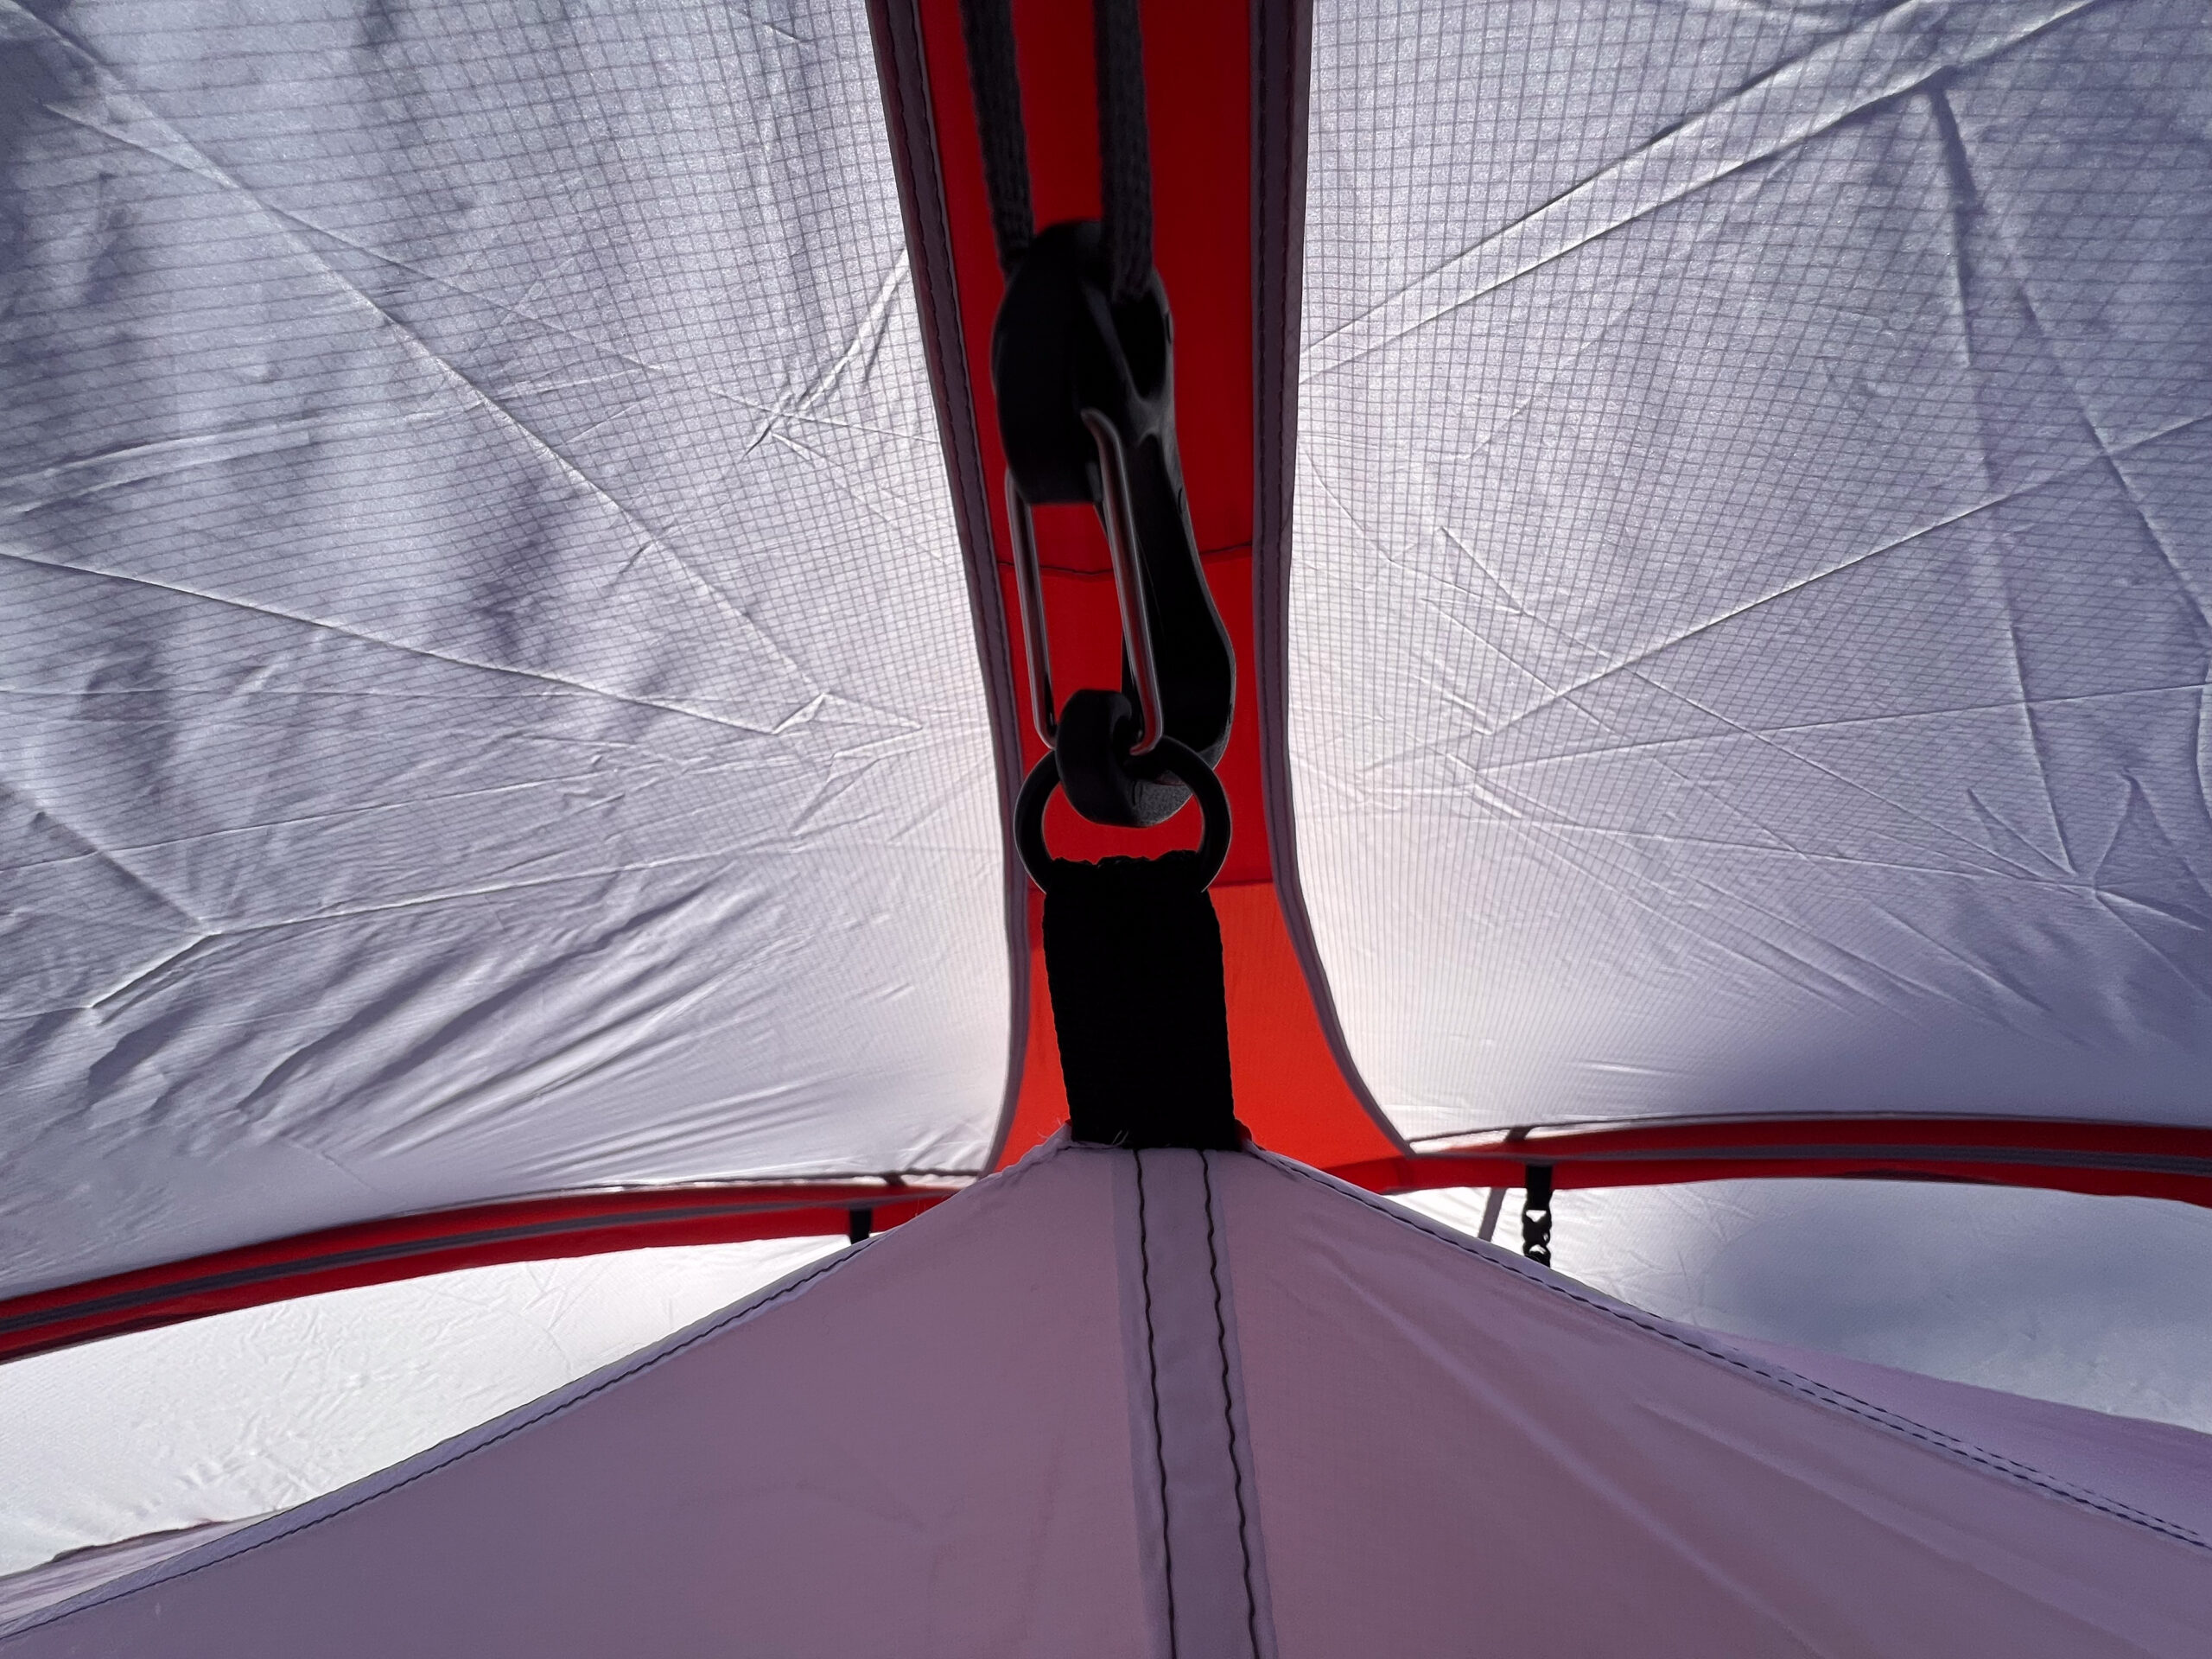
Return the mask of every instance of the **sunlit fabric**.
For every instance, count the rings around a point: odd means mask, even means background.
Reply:
[[[0,0],[0,1659],[880,1655],[1322,1659],[1370,1653],[2202,1656],[2212,1568],[2212,16],[2195,0]],[[1072,734],[1046,841],[1062,859],[1187,845],[1196,828],[1082,826],[1084,718],[1029,706],[1033,684],[1185,700],[1206,607],[1157,577],[1181,506],[1236,663],[1221,874],[1159,950],[1105,963],[1010,850],[1005,811]],[[1094,287],[1009,308],[1032,233],[1112,204],[1109,244],[1150,246],[1173,327]],[[1023,577],[1007,456],[1054,451]],[[1141,476],[1179,456],[1181,490],[1122,500],[1098,406]],[[1164,934],[1139,882],[1094,931]]]
[[[608,1183],[980,1168],[1005,1092],[1009,1001],[990,736],[864,16],[857,3],[802,6],[778,22],[715,3],[583,10],[300,0],[234,16],[147,0],[4,10],[7,391],[0,404],[0,858],[10,872],[0,950],[0,1293],[395,1212]]]
[[[2212,299],[2202,255],[2212,213],[2212,22],[2178,0],[1698,7],[1514,3],[1317,8],[1291,626],[1291,749],[1305,893],[1354,1058],[1395,1122],[1416,1142],[1476,1128],[1673,1115],[1874,1111],[2212,1122],[2212,839],[2202,731],[2212,629]]]

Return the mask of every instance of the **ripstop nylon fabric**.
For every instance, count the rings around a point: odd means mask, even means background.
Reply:
[[[823,1653],[1336,1656],[1363,1651],[1616,1651],[1664,1630],[1670,1651],[1870,1656],[1921,1651],[2192,1656],[2212,1583],[2212,1548],[2140,1465],[2145,1450],[2212,1467],[2204,1438],[2047,1406],[2023,1414],[1936,1390],[1939,1426],[1624,1306],[1282,1160],[1249,1154],[1111,1151],[1058,1141],[932,1211],[647,1352],[387,1473],[48,1607],[0,1639],[8,1659],[137,1651],[288,1655],[308,1628],[329,1655],[530,1653]]]
[[[393,1212],[600,1183],[980,1168],[1005,1090],[1008,1011],[1001,850],[982,681],[920,345],[865,16],[858,4],[558,9],[289,0],[236,16],[137,0],[88,0],[61,13],[0,9],[4,92],[8,390],[0,404],[0,860],[11,872],[0,953],[1,1293]]]
[[[2212,1123],[2212,829],[2202,733],[2212,621],[2212,300],[2202,256],[2212,216],[2212,25],[2201,6],[2153,0],[1656,8],[1605,0],[1376,7],[1327,0],[1317,8],[1290,637],[1290,747],[1305,893],[1351,1051],[1374,1093],[1416,1145],[1517,1124],[1734,1112],[1980,1113]]]

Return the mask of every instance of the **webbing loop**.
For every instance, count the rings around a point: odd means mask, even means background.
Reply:
[[[1234,653],[1205,580],[1187,506],[1174,419],[1172,315],[1152,257],[1152,225],[1142,54],[1136,0],[1094,0],[1104,218],[1033,228],[1008,0],[963,0],[984,168],[1006,287],[993,331],[992,378],[1007,466],[1005,495],[1035,729],[1058,753],[1060,778],[1074,810],[1095,822],[1135,828],[1160,823],[1190,798],[1179,774],[1133,765],[1165,738],[1176,738],[1212,766],[1227,745],[1235,702]],[[1085,689],[1058,706],[1033,507],[1085,503],[1098,514],[1110,555],[1122,645],[1120,691]]]

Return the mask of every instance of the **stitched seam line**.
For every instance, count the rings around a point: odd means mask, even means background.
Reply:
[[[1746,1359],[1698,1342],[1668,1326],[1637,1318],[1626,1309],[1588,1297],[1521,1268],[1518,1264],[1430,1228],[1354,1189],[1349,1189],[1291,1161],[1262,1154],[1277,1168],[1357,1202],[1380,1216],[1541,1288],[1637,1329],[1798,1395],[2063,1500],[2201,1549],[2212,1550],[2212,1544],[2194,1532],[2150,1513],[2063,1483],[2032,1467],[1928,1427],[1813,1380],[1765,1369]]]
[[[1243,1471],[1237,1453],[1238,1445],[1221,1270],[1221,1255],[1217,1242],[1215,1198],[1211,1179],[1211,1152],[1200,1152],[1207,1223],[1207,1243],[1220,1363],[1224,1425],[1238,1523],[1238,1538],[1247,1605],[1247,1624],[1255,1657],[1260,1653],[1259,1618],[1250,1542],[1250,1522],[1245,1497]]]
[[[1166,1465],[1150,1275],[1149,1250],[1143,1154],[1141,1151],[1132,1154],[1135,1166],[1141,1273],[1156,1468],[1159,1478],[1163,1572],[1166,1591],[1170,1659],[1179,1659],[1175,1611],[1175,1591],[1169,1510],[1169,1483]]]

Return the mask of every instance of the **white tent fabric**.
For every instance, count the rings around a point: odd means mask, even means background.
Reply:
[[[1461,1650],[1469,1637],[1527,1651],[1613,1651],[1661,1628],[1681,1651],[1886,1655],[1906,1651],[2193,1655],[2212,1584],[2212,1548],[2141,1468],[2144,1427],[2048,1406],[2027,1423],[1951,1391],[1942,1425],[1914,1419],[1637,1312],[1281,1160],[1250,1154],[1110,1151],[1059,1143],[896,1231],[817,1266],[654,1350],[369,1481],[32,1612],[0,1641],[10,1658],[139,1650],[157,1629],[164,1653],[373,1654],[836,1653],[1301,1656]],[[2167,1461],[2212,1474],[2212,1440],[2158,1429]],[[2063,1474],[2027,1460],[2035,1448],[2066,1458]]]
[[[1661,1116],[1847,1110],[2212,1122],[2212,829],[2202,733],[2212,640],[2212,16],[2191,0],[1907,0],[1906,3],[1657,6],[1521,0],[1478,6],[1317,6],[1291,624],[1291,743],[1304,891],[1353,1058],[1398,1127],[1415,1141],[1513,1125]]]
[[[639,1348],[842,1243],[824,1238],[677,1249],[475,1269],[303,1298],[12,1362],[0,1370],[0,1572],[18,1573],[65,1551],[296,1505],[401,1459]],[[1862,1362],[2212,1433],[2212,1211],[2181,1204],[1969,1185],[1800,1179],[1564,1191],[1554,1198],[1554,1265],[1610,1297],[1745,1345],[1789,1346],[1791,1369],[1834,1382],[1834,1367]],[[1484,1191],[1408,1194],[1401,1203],[1458,1231],[1477,1233],[1489,1205]],[[1517,1240],[1518,1192],[1503,1194],[1496,1237],[1510,1249]],[[79,1558],[57,1569],[82,1575],[99,1565]]]
[[[1002,851],[983,690],[862,8],[824,1],[756,16],[715,3],[570,9],[307,0],[250,7],[86,0],[61,10],[0,4],[8,222],[7,392],[0,397],[1,931],[0,1295],[395,1211],[608,1183],[981,1168],[1004,1099],[1009,1020]]]
[[[1994,1389],[2212,1433],[2212,1210],[2181,1203],[1964,1185],[1855,1180],[1789,1179],[1561,1191],[1554,1196],[1553,1265],[1611,1296],[1680,1323]],[[1454,1229],[1477,1235],[1490,1205],[1484,1190],[1446,1190],[1407,1195],[1401,1202]],[[1522,1193],[1504,1193],[1493,1236],[1517,1247]]]
[[[655,1249],[556,1261],[490,1266],[297,1298],[0,1364],[0,1574],[13,1574],[62,1554],[293,1507],[391,1465],[654,1343],[836,1248],[842,1236]]]
[[[0,1297],[340,1224],[517,1196],[658,1184],[980,1173],[991,1158],[1018,1019],[993,730],[862,0],[519,7],[483,0],[0,0]],[[1298,869],[1335,1014],[1372,1094],[1417,1149],[1516,1125],[1738,1113],[1994,1113],[2212,1126],[2212,825],[2204,718],[2212,632],[2212,17],[2180,0],[1808,0],[1803,4],[1321,3],[1315,35],[1287,691]],[[2022,1294],[1867,1337],[1846,1282],[1766,1318],[1792,1263],[1835,1255],[1864,1188],[1813,1182],[1559,1202],[1561,1277],[1274,1157],[1052,1146],[857,1249],[823,1241],[471,1274],[316,1299],[25,1361],[0,1373],[0,1563],[124,1539],[0,1583],[0,1656],[876,1652],[1304,1656],[1502,1649],[1883,1655],[1916,1650],[2196,1655],[2212,1588],[2208,1396],[2145,1363],[2041,1392],[2174,1420],[2151,1425],[1957,1386],[2045,1376],[2012,1342],[2124,1274],[2190,1370],[2206,1352],[2197,1227],[2144,1204],[2129,1263],[2064,1242],[2124,1212],[2063,1195],[1942,1192],[1916,1242],[1967,1296],[1986,1236]],[[971,321],[950,197],[917,207],[937,346]],[[1800,1225],[1746,1296],[1721,1259],[1762,1225]],[[903,157],[926,152],[928,87],[893,77]],[[2115,1354],[2113,1299],[2065,1340],[2075,1370]],[[822,1259],[676,1337],[667,1328],[776,1266]]]

